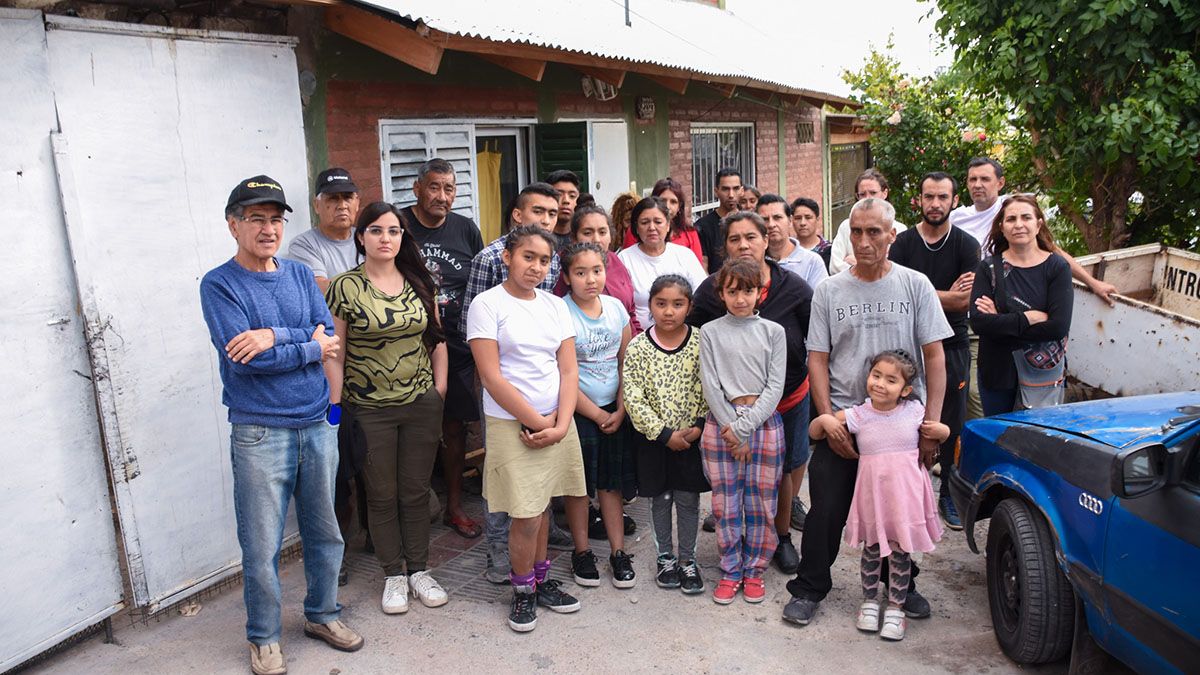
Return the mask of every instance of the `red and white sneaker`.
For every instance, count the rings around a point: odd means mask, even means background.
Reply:
[[[744,600],[749,603],[761,603],[765,597],[765,593],[764,582],[762,578],[747,578],[743,580],[742,589]]]
[[[721,579],[718,583],[713,594],[713,600],[718,604],[727,605],[732,603],[741,585],[741,581],[729,579]]]

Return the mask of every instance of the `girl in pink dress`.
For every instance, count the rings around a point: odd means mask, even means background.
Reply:
[[[917,442],[923,437],[942,442],[949,434],[949,427],[938,422],[924,420],[925,409],[920,401],[906,399],[912,392],[911,381],[917,372],[915,362],[905,351],[893,350],[878,354],[871,362],[866,387],[869,397],[864,403],[834,415],[854,434],[860,456],[854,494],[843,538],[850,545],[862,545],[861,574],[864,598],[856,620],[857,629],[872,632],[879,631],[882,638],[892,640],[903,639],[906,624],[902,608],[908,591],[911,569],[911,552],[932,552],[942,533],[929,476],[919,463]],[[879,598],[884,556],[889,559],[888,601],[881,628]],[[815,419],[809,429],[815,439],[825,434]]]

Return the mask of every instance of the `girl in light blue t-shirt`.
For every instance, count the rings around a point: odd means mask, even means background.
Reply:
[[[570,290],[565,299],[577,334],[575,343],[579,372],[579,391],[575,420],[582,449],[588,493],[599,498],[601,516],[611,547],[610,562],[613,586],[628,589],[636,584],[630,556],[624,550],[623,496],[636,494],[636,472],[621,393],[621,369],[626,347],[631,337],[628,312],[617,299],[602,294],[606,279],[606,258],[604,250],[594,243],[574,243],[560,253],[563,273]],[[572,565],[576,583],[589,586],[599,585],[599,579],[595,572],[595,556],[589,550],[573,554]]]

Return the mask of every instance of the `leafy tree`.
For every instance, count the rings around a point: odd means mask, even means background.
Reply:
[[[903,72],[897,60],[890,56],[891,42],[883,53],[873,48],[859,71],[843,73],[843,78],[853,89],[853,97],[864,106],[858,111],[871,134],[871,149],[877,167],[887,176],[890,188],[889,196],[901,221],[911,223],[920,218],[917,196],[921,177],[931,171],[944,171],[956,177],[960,184],[960,201],[970,204],[970,197],[965,187],[966,167],[972,157],[983,155],[995,157],[1004,163],[1009,189],[1030,185],[1028,134],[1011,122],[1009,108],[998,95],[981,96],[971,91],[966,81],[951,72],[929,77],[913,78]]]
[[[956,50],[956,66],[977,90],[1012,101],[1023,116],[1022,124],[1029,132],[1036,179],[1062,212],[1080,231],[1089,250],[1098,251],[1159,238],[1176,245],[1195,245],[1196,188],[1200,180],[1200,70],[1196,61],[1200,45],[1200,4],[1192,0],[1082,0],[1074,3],[1045,0],[933,0],[942,13],[936,27]]]

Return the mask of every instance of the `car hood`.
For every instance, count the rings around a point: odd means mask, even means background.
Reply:
[[[1001,414],[994,418],[1078,434],[1117,448],[1123,448],[1137,442],[1160,442],[1187,427],[1200,423],[1200,392],[1175,393],[1096,400],[1053,407]]]

